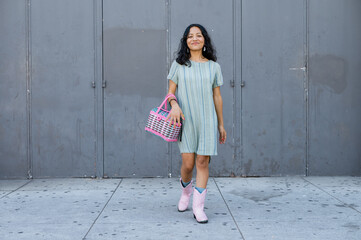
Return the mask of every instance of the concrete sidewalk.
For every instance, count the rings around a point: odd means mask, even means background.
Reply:
[[[171,178],[115,179],[80,179],[76,178],[58,179],[14,180],[0,180],[0,239],[8,240],[13,239],[62,239],[190,239],[242,239],[251,240],[276,239],[361,240],[361,177],[296,177],[242,178],[209,178],[207,201],[205,205],[209,220],[209,224],[198,224],[193,217],[190,204],[189,210],[182,213],[178,212],[176,206],[180,194],[179,179]]]

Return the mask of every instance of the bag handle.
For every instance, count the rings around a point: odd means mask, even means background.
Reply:
[[[176,100],[177,102],[177,99],[174,94],[170,94],[166,95],[166,96],[164,100],[158,108],[157,112],[156,113],[158,114],[162,106],[165,104],[165,110],[167,110],[167,101],[170,97],[174,97]]]

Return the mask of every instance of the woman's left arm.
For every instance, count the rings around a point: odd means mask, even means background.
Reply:
[[[220,135],[220,136],[219,140],[220,144],[224,144],[226,140],[227,136],[227,134],[224,128],[223,115],[223,101],[221,96],[220,87],[217,87],[213,88],[213,98],[215,106],[215,108],[218,120],[218,128]]]

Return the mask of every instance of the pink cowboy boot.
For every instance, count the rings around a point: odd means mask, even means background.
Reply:
[[[192,192],[192,185],[193,181],[191,179],[191,182],[185,187],[183,187],[181,180],[180,178],[180,182],[182,189],[182,194],[178,204],[178,211],[180,212],[184,212],[188,207],[189,202],[190,200],[190,196]]]
[[[208,221],[208,219],[204,211],[204,205],[207,189],[205,189],[202,193],[202,194],[196,189],[194,189],[193,196],[193,214],[198,223],[207,223]]]

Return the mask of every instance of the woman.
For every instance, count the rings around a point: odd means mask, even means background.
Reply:
[[[176,61],[173,62],[168,76],[169,82],[169,93],[175,94],[177,89],[178,101],[171,97],[169,101],[172,108],[168,117],[172,124],[179,124],[182,118],[183,129],[182,134],[182,141],[178,142],[182,158],[181,177],[180,181],[182,189],[182,194],[178,204],[178,211],[182,212],[187,209],[192,191],[192,173],[195,164],[197,169],[196,186],[193,192],[193,214],[198,223],[207,223],[208,219],[204,211],[204,203],[207,190],[206,189],[209,173],[209,164],[211,155],[217,155],[217,127],[220,135],[219,142],[224,145],[226,138],[226,133],[223,122],[222,103],[222,99],[220,91],[220,87],[223,83],[223,79],[220,66],[216,61],[216,55],[210,38],[205,28],[198,24],[192,24],[186,28],[181,40]]]

